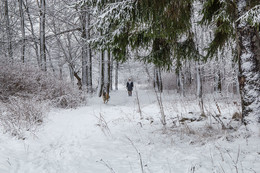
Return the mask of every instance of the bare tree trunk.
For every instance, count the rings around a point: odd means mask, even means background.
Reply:
[[[151,75],[148,68],[147,64],[145,64],[144,69],[145,67],[145,71],[147,75],[148,79],[148,83],[151,84],[152,81],[153,83]]]
[[[216,66],[215,71],[216,69],[215,74],[215,90],[217,93],[221,93],[222,89],[221,76],[220,67],[221,69],[220,65],[221,67],[220,63],[221,55],[219,51],[218,52],[216,58]]]
[[[32,35],[34,39],[34,47],[37,60],[38,66],[40,68],[41,68],[41,64],[39,54],[38,44],[37,42],[38,38],[36,36],[34,32],[34,29],[32,21],[30,14],[28,5],[27,0],[25,0],[25,4],[23,1],[23,4],[25,8],[28,18],[30,24],[31,32]]]
[[[204,105],[202,95],[202,81],[201,74],[200,63],[198,62],[196,66],[197,66],[196,68],[197,84],[197,96],[199,99],[199,104],[201,111],[201,115],[204,116],[205,114],[204,109]]]
[[[111,57],[110,50],[107,50],[106,53],[105,59],[105,63],[104,68],[105,66],[105,71],[103,72],[105,72],[104,76],[105,78],[104,82],[104,86],[106,90],[106,92],[109,96],[110,88],[110,68],[111,64],[110,66]]]
[[[161,75],[161,68],[159,67],[154,67],[154,88],[158,90],[160,92],[164,91],[163,90],[162,80]]]
[[[57,43],[59,47],[60,51],[62,51],[66,61],[67,62],[69,67],[71,80],[73,83],[74,79],[73,77],[75,77],[77,80],[77,85],[80,90],[82,89],[82,81],[78,74],[78,71],[75,70],[75,66],[73,62],[71,51],[71,41],[69,35],[67,35],[68,43],[69,54],[67,54],[67,53],[62,43],[62,42],[58,36],[57,32],[57,28],[56,27],[55,22],[53,22],[53,29],[54,35],[57,41]],[[63,64],[61,62],[59,65],[60,71],[61,69]]]
[[[47,52],[49,62],[50,68],[53,72],[53,73],[55,77],[55,69],[52,62],[51,55],[49,49],[48,50],[46,45],[45,49],[46,47],[46,54]]]
[[[44,0],[40,0],[40,56],[41,68],[43,71],[47,71],[47,67],[46,50],[45,33],[45,22],[46,6],[46,1]]]
[[[88,92],[92,92],[93,91],[92,84],[92,52],[90,46],[90,44],[87,44],[87,59],[88,57],[87,62],[87,90]],[[87,14],[86,25],[86,40],[89,40],[90,38],[90,14],[88,9],[86,16]]]
[[[63,74],[62,67],[63,66],[59,65],[59,79],[62,80],[63,78]]]
[[[20,16],[21,28],[22,38],[22,42],[21,55],[22,53],[21,58],[21,59],[24,64],[25,60],[25,28],[24,19],[23,4],[23,0],[19,0],[19,8]]]
[[[159,66],[158,73],[158,78],[159,86],[159,90],[162,94],[163,90],[163,85],[161,73],[161,69]]]
[[[232,69],[233,83],[233,93],[235,94],[239,94],[239,84],[237,76],[238,76],[238,71],[236,63],[233,62],[232,65],[233,71]]]
[[[201,70],[199,66],[199,62],[197,65],[196,72],[197,76],[196,74],[197,78],[197,95],[200,99],[202,96],[202,86],[201,81],[202,83],[201,78]]]
[[[90,45],[86,42],[90,39],[90,15],[88,7],[85,5],[81,7],[80,15],[81,23],[81,30],[82,34],[81,35],[82,53],[82,81],[83,89],[86,89],[88,93],[89,92],[92,92],[92,58]]]
[[[221,77],[220,69],[217,69],[218,72],[217,73],[218,77],[217,80],[218,78],[217,83],[217,90],[220,94],[222,92],[222,88]]]
[[[183,74],[182,69],[180,69],[178,75],[180,87],[180,94],[183,98],[184,94],[184,85]]]
[[[190,87],[192,84],[193,79],[191,71],[191,61],[189,61],[189,65],[188,78],[188,83]]]
[[[202,83],[202,67],[200,65],[200,61],[197,61],[196,64],[196,84],[197,82],[196,86],[197,88],[196,94],[199,100],[199,104],[201,111],[201,116],[205,116],[204,108],[203,97],[202,98],[203,93],[202,88],[203,90]],[[205,54],[204,50],[201,48],[204,47],[204,38],[203,33],[197,33],[197,28],[195,28],[195,35],[198,34],[200,35],[200,38],[196,39],[197,45],[198,43],[197,47],[198,51],[203,55]],[[202,45],[202,46],[199,46],[199,42]]]
[[[69,34],[67,34],[68,46],[68,56],[69,66],[70,78],[73,85],[74,85],[74,77],[73,72],[74,74],[74,63],[71,61],[73,61],[72,54],[71,38],[71,35]]]
[[[99,78],[98,91],[97,92],[99,97],[103,96],[102,95],[102,92],[104,84],[104,51],[101,51],[100,55],[99,70],[100,76],[99,74]]]
[[[86,71],[88,70],[87,67],[88,54],[88,50],[86,42],[87,38],[87,32],[86,28],[87,22],[87,10],[86,6],[82,6],[80,10],[81,10],[80,13],[81,31],[81,36],[82,56],[82,84],[83,88],[81,89],[86,90],[87,88],[87,81],[88,81],[87,77],[88,72]]]
[[[112,54],[111,53],[110,64],[110,90],[113,90],[113,70],[114,62]]]
[[[69,67],[69,72],[72,85],[74,86],[74,72],[72,68],[71,67],[70,65]]]
[[[115,75],[115,90],[118,90],[118,75],[119,67],[119,63],[120,62],[116,61]]]
[[[92,92],[93,90],[93,79],[92,64],[92,51],[93,50],[89,49],[89,55],[88,68],[89,66],[88,73],[88,87],[89,85],[88,90],[88,91]]]
[[[158,95],[158,92],[154,89],[156,96],[158,104],[160,109],[161,119],[160,119],[162,124],[163,124],[164,127],[166,124],[166,116],[164,112],[164,108],[162,98],[162,94],[160,91]]]
[[[12,39],[11,30],[9,16],[8,1],[9,0],[4,0],[5,8],[5,17],[6,31],[8,46],[8,57],[10,62],[13,63],[13,56],[12,43]]]

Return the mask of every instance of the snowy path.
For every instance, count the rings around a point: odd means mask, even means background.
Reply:
[[[52,111],[44,124],[35,135],[24,141],[12,139],[7,135],[0,135],[0,173],[111,173],[142,173],[140,161],[141,155],[144,172],[158,173],[163,172],[169,173],[173,172],[180,173],[199,172],[197,173],[220,172],[222,166],[226,172],[236,172],[229,154],[235,159],[239,146],[241,149],[240,159],[237,166],[245,172],[260,172],[260,157],[258,152],[260,148],[259,139],[252,138],[239,140],[235,143],[231,143],[223,140],[217,141],[210,141],[204,144],[198,143],[193,145],[190,141],[193,138],[185,138],[185,136],[177,133],[169,134],[169,132],[163,133],[159,119],[155,96],[149,92],[143,91],[139,93],[140,101],[142,104],[142,109],[146,118],[153,117],[155,122],[150,125],[150,120],[140,120],[137,108],[135,95],[132,97],[126,97],[125,91],[120,91],[111,93],[111,101],[107,104],[103,104],[101,98],[95,97],[88,101],[88,105],[79,109],[71,110]],[[140,157],[136,150],[140,151]],[[246,146],[249,149],[242,149]]]

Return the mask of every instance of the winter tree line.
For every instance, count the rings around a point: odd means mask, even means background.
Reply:
[[[242,108],[243,122],[247,122],[245,117],[260,117],[260,78],[259,74],[260,48],[259,26],[260,16],[260,0],[254,0],[204,0],[185,0],[181,1],[171,0],[152,1],[148,0],[79,0],[75,1],[65,0],[0,0],[0,40],[1,78],[0,82],[1,88],[1,100],[6,100],[22,90],[27,91],[19,96],[29,97],[31,91],[25,88],[31,87],[34,92],[51,93],[42,91],[43,88],[49,89],[56,85],[56,92],[49,97],[58,101],[60,105],[67,105],[71,102],[75,103],[84,100],[82,94],[96,92],[100,97],[103,89],[108,92],[113,89],[118,89],[120,67],[127,61],[138,61],[142,63],[147,75],[148,80],[157,91],[163,92],[163,88],[172,89],[177,89],[182,96],[192,92],[203,102],[203,93],[220,93],[224,95],[240,95]],[[68,99],[69,92],[74,99]],[[168,84],[174,79],[173,85]],[[27,85],[22,81],[28,81]],[[51,85],[50,83],[60,83]],[[63,89],[65,85],[67,89]]]

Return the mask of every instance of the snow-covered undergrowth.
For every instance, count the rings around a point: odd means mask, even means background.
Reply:
[[[251,124],[246,127],[240,126],[240,122],[231,117],[240,111],[237,100],[230,98],[218,98],[206,97],[204,101],[206,117],[201,117],[198,101],[191,96],[184,98],[171,91],[165,91],[162,97],[167,123],[165,127],[160,122],[160,110],[153,91],[139,90],[138,95],[143,119],[140,119],[140,113],[136,95],[128,98],[126,91],[121,90],[111,93],[109,104],[103,104],[101,98],[95,97],[88,100],[87,106],[70,110],[52,110],[39,130],[25,140],[17,140],[6,134],[0,136],[0,173],[122,173],[194,173],[242,173],[260,172],[260,140],[259,125]]]
[[[0,63],[0,101],[8,102],[9,97],[18,97],[27,99],[28,98],[33,98],[37,100],[46,100],[51,102],[54,107],[70,108],[79,106],[82,100],[81,95],[77,88],[74,88],[71,83],[66,82],[61,80],[53,74],[48,72],[44,72],[33,66],[18,63],[13,65]]]
[[[58,79],[52,74],[41,71],[33,66],[22,64],[17,63],[12,65],[8,64],[0,63],[0,125],[4,128],[4,132],[7,132],[19,138],[25,138],[26,133],[33,132],[43,120],[50,107],[74,108],[80,105],[83,99],[83,98],[80,92],[77,88],[73,88],[70,83],[65,82]]]
[[[38,101],[34,99],[25,99],[17,97],[11,97],[10,99],[9,97],[9,102],[2,105],[1,104],[0,113],[0,125],[2,126],[5,133],[8,132],[13,136],[15,136],[19,139],[25,139],[26,135],[26,133],[34,133],[39,125],[42,123],[48,110],[48,108],[47,103]]]

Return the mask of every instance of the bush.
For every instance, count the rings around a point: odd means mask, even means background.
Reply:
[[[47,108],[47,104],[39,101],[37,101],[34,99],[27,99],[16,97],[11,97],[8,103],[4,104],[4,110],[3,107],[0,113],[0,123],[3,128],[4,128],[5,132],[9,132],[10,133],[14,136],[16,136],[20,139],[24,139],[26,134],[26,132],[32,132],[36,130],[38,125],[40,125],[43,121],[43,119],[48,110]]]
[[[41,101],[42,100],[48,100],[52,102],[54,107],[71,108],[76,107],[82,102],[82,98],[81,94],[78,89],[74,88],[70,83],[57,79],[52,73],[44,72],[33,66],[23,65],[25,64],[20,64],[10,65],[2,64],[0,70],[0,99],[4,102],[8,102],[10,96],[25,98],[36,98]]]
[[[47,112],[49,106],[65,108],[74,108],[80,105],[83,99],[81,92],[76,88],[74,88],[71,84],[58,79],[53,74],[46,72],[40,70],[35,67],[22,64],[12,64],[14,65],[0,63],[0,103],[3,102],[2,106],[0,106],[0,124],[4,130],[21,139],[25,138],[27,132],[31,132],[35,131],[39,124],[43,122],[44,117]]]

